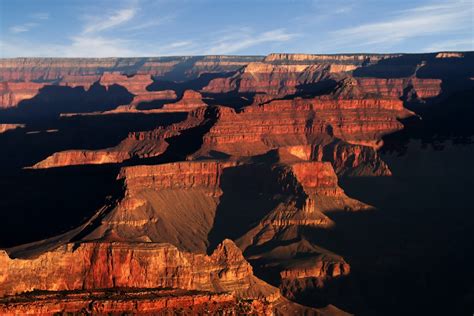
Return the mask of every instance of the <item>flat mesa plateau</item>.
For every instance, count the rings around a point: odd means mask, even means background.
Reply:
[[[79,314],[348,315],[471,315],[474,310],[474,216],[470,191],[474,188],[474,52],[439,52],[418,54],[354,54],[322,55],[277,53],[266,56],[196,56],[133,58],[0,58],[0,248],[0,314]]]

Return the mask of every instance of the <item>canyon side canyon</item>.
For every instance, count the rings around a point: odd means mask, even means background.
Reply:
[[[81,314],[352,315],[471,315],[474,310],[474,218],[470,196],[474,183],[474,52],[440,52],[419,54],[355,54],[319,55],[278,53],[265,56],[197,56],[133,58],[20,58],[0,59],[0,257],[0,314]]]

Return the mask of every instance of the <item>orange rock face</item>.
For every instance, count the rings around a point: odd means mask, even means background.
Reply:
[[[334,74],[349,72],[358,68],[365,64],[369,64],[381,60],[382,56],[372,55],[316,55],[294,54],[270,54],[261,61],[249,63],[241,72],[229,78],[224,79],[220,78],[213,80],[204,90],[208,92],[219,93],[235,90],[244,93],[252,92],[257,93],[263,93],[275,96],[282,96],[295,93],[298,85],[314,82],[329,78]]]
[[[0,82],[0,109],[4,108],[3,109],[17,106],[20,101],[28,99],[33,98],[44,85],[39,83],[29,82]]]
[[[96,82],[100,81],[101,77],[100,75],[64,75],[60,80],[59,84],[64,86],[75,87],[84,87],[85,90],[87,90]]]
[[[5,299],[4,302],[0,301],[0,312],[4,315],[33,314],[38,315],[49,315],[57,313],[88,313],[98,315],[104,315],[118,313],[143,314],[170,314],[182,312],[193,314],[214,313],[238,313],[243,311],[266,312],[265,305],[255,301],[249,302],[239,305],[236,298],[229,294],[210,294],[178,290],[137,290],[127,291],[122,289],[115,293],[110,290],[100,291],[71,291],[71,293],[51,294],[26,295],[17,301]],[[269,314],[272,309],[268,309]]]
[[[0,124],[0,134],[6,132],[10,130],[13,130],[19,128],[23,128],[26,126],[23,124]]]
[[[139,104],[159,100],[172,100],[177,98],[176,94],[173,90],[157,91],[150,92],[146,89],[153,81],[150,74],[137,74],[130,77],[116,72],[111,73],[104,73],[100,79],[100,84],[109,87],[113,85],[119,85],[125,87],[130,93],[134,94],[134,99],[130,105],[124,105],[118,108],[115,112],[127,112],[132,109],[136,109]]]
[[[186,90],[184,93],[183,97],[177,102],[170,104],[165,104],[162,109],[169,110],[174,110],[178,111],[181,110],[188,111],[193,110],[200,107],[207,106],[207,104],[206,103],[202,101],[202,95],[198,92],[191,90]]]
[[[206,108],[200,108],[190,113],[185,121],[173,124],[167,127],[159,127],[151,131],[137,132],[132,132],[116,146],[98,150],[70,150],[57,152],[30,167],[34,169],[40,169],[74,165],[113,163],[119,163],[134,158],[150,158],[159,156],[167,151],[169,144],[167,140],[179,136],[185,130],[195,128],[207,123],[206,112]]]
[[[235,156],[252,156],[262,154],[270,150],[285,147],[307,146],[310,152],[308,159],[329,161],[333,163],[338,173],[350,168],[357,169],[368,174],[389,174],[389,170],[383,163],[379,164],[380,168],[372,168],[368,159],[379,161],[375,151],[381,144],[381,136],[401,129],[402,126],[397,119],[411,114],[402,107],[401,101],[337,101],[321,99],[296,99],[289,101],[273,101],[265,105],[257,107],[249,107],[238,113],[230,109],[221,109],[218,119],[208,133],[204,135],[202,148],[193,156],[207,155],[211,152],[219,152]]]
[[[366,177],[391,176],[391,171],[378,153],[386,136],[403,130],[403,119],[414,118],[417,105],[429,107],[461,83],[470,87],[464,80],[449,82],[448,63],[462,61],[470,53],[441,53],[413,55],[344,54],[340,55],[276,54],[263,57],[227,56],[83,59],[0,59],[0,137],[9,150],[20,150],[21,167],[44,170],[5,170],[22,179],[39,176],[54,176],[93,169],[110,178],[110,188],[99,202],[88,202],[89,196],[78,196],[90,210],[78,215],[79,221],[57,230],[60,235],[0,251],[0,313],[8,314],[69,312],[108,313],[273,314],[299,315],[325,313],[289,302],[282,295],[290,299],[350,275],[353,254],[349,251],[346,258],[319,246],[320,236],[334,236],[341,216],[355,216],[355,212],[372,212],[374,207],[349,197],[339,185],[339,177]],[[39,108],[32,110],[31,121],[9,114],[22,113],[21,101],[33,98],[40,93]],[[131,124],[109,139],[101,134],[119,115]],[[74,114],[56,100],[56,96],[45,87],[78,99]],[[41,106],[54,112],[66,110],[63,116],[44,122],[34,116],[42,111]],[[167,112],[184,112],[182,121],[173,124],[160,120]],[[96,96],[105,91],[110,96],[111,107],[96,104]],[[50,213],[64,214],[63,202]],[[328,314],[343,313],[329,305]],[[88,165],[111,164],[103,169]],[[87,112],[81,112],[82,102]],[[60,86],[84,88],[69,89]]]
[[[190,57],[120,58],[22,58],[4,59],[0,60],[0,81],[17,81],[46,80],[48,81],[57,80],[70,75],[77,76],[101,74],[105,72],[111,72],[121,69],[127,73],[144,73],[156,76],[162,76],[172,71],[176,67],[184,63],[192,64],[189,68],[185,70],[185,75],[192,77],[198,77],[201,73],[226,72],[234,71],[252,61],[261,60],[263,57],[245,56],[205,56],[203,57]]]
[[[1,296],[16,294],[35,290],[47,290],[54,291],[88,289],[102,289],[118,287],[129,288],[173,288],[219,292],[223,290],[252,298],[267,298],[271,301],[279,297],[278,291],[253,276],[251,267],[245,260],[240,251],[232,242],[226,240],[209,256],[182,252],[170,245],[146,243],[130,245],[121,243],[83,243],[75,250],[73,244],[68,244],[32,259],[10,259],[4,251],[1,258]],[[262,287],[256,287],[260,283]]]
[[[129,77],[121,74],[117,72],[111,72],[113,73],[105,72],[101,77],[99,81],[101,85],[108,87],[115,84],[120,85],[124,87],[133,94],[137,95],[146,92],[146,87],[153,82],[151,75],[147,74],[137,74],[133,76]]]

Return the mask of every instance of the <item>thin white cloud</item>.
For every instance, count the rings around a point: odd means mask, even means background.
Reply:
[[[442,41],[434,43],[426,47],[424,50],[428,52],[449,51],[470,51],[474,50],[474,41],[473,36],[465,38],[450,40]]]
[[[112,30],[116,28],[121,27],[134,19],[139,9],[135,0],[128,7],[110,11],[105,14],[97,15],[82,15],[83,22],[82,29],[78,34],[74,35],[69,38],[70,42],[54,46],[53,56],[76,57],[129,57],[139,55],[139,52],[131,47],[137,47],[136,43],[128,39],[125,39],[120,36],[104,36],[102,32]],[[51,49],[44,50],[39,53],[46,56],[51,56]]]
[[[10,32],[15,34],[20,33],[27,32],[31,30],[33,28],[39,25],[36,23],[30,22],[32,23],[27,23],[10,27],[9,30]]]
[[[127,57],[150,56],[193,55],[218,54],[229,54],[238,52],[246,48],[265,43],[282,43],[290,40],[299,35],[290,33],[283,29],[279,29],[258,33],[253,32],[251,29],[244,29],[241,33],[229,31],[222,32],[217,39],[209,39],[204,37],[199,41],[186,40],[164,43],[142,43],[140,44],[133,39],[111,38],[97,34],[80,34],[71,38],[71,42],[66,44],[44,44],[32,43],[28,41],[4,41],[0,42],[0,55],[6,56],[25,57]]]
[[[63,51],[61,55],[68,57],[87,57],[91,56],[98,57],[112,57],[114,56],[127,57],[135,56],[138,52],[128,47],[133,47],[129,41],[121,39],[112,39],[99,36],[77,36],[72,38],[73,41],[71,45],[66,46],[61,50]]]
[[[30,15],[30,17],[34,19],[41,20],[48,20],[50,16],[51,15],[47,12],[37,12]]]
[[[229,33],[225,34],[216,40],[207,45],[211,48],[204,48],[205,53],[210,54],[225,54],[234,53],[253,46],[264,43],[276,43],[289,41],[299,35],[290,33],[289,33],[284,29],[277,29],[260,33],[255,33],[248,29],[244,29],[241,32],[231,31]]]
[[[94,33],[98,33],[106,30],[111,29],[124,24],[133,19],[136,14],[137,9],[133,7],[129,7],[131,8],[126,8],[115,11],[104,17],[101,16],[87,17],[88,23],[84,27],[83,34]]]
[[[191,41],[177,41],[179,42],[174,42],[167,45],[166,48],[170,49],[181,48],[192,45],[194,43]]]
[[[31,22],[15,25],[12,26],[8,28],[9,32],[15,34],[28,32],[34,28],[40,25],[39,21],[43,21],[49,19],[49,13],[45,12],[37,12],[27,15],[27,18],[28,16]]]
[[[329,20],[334,19],[344,19],[361,3],[354,0],[335,0],[327,1],[313,0],[308,6],[306,11],[300,15],[293,17],[289,21],[298,25],[304,25],[308,27],[316,25],[323,23],[328,23]]]
[[[467,1],[453,1],[442,3],[436,3],[417,7],[407,10],[400,11],[393,17],[380,22],[364,24],[335,31],[330,34],[331,40],[323,44],[329,49],[344,47],[359,47],[371,45],[380,45],[389,47],[391,45],[410,39],[427,36],[452,34],[472,27],[473,7],[471,0]]]
[[[127,28],[127,31],[136,31],[150,28],[165,24],[170,22],[174,20],[176,16],[174,15],[167,15],[169,16],[158,17],[154,17],[154,19],[149,21],[139,23],[131,26]]]
[[[111,57],[151,56],[158,54],[151,45],[144,43],[140,43],[127,33],[131,29],[123,28],[138,18],[137,14],[140,9],[138,5],[139,1],[130,1],[128,7],[112,11],[99,15],[84,15],[81,17],[83,22],[81,29],[78,33],[69,37],[69,41],[63,44],[39,43],[18,37],[4,38],[0,43],[0,56],[21,57]],[[183,48],[192,43],[188,41],[178,41],[167,45],[155,45],[167,51]],[[135,25],[135,30],[141,29],[155,25],[161,24],[171,19],[171,15],[160,19],[156,18],[146,25],[140,24]],[[33,22],[27,24],[14,26],[9,30],[13,33],[19,33],[28,31],[33,26]],[[113,36],[103,32],[117,29],[121,31]],[[46,18],[46,14],[35,14],[37,19]]]
[[[126,57],[145,56],[142,48],[134,43],[126,40],[105,38],[100,36],[92,37],[89,36],[85,37],[79,36],[72,38],[71,43],[65,44],[35,43],[18,39],[12,40],[0,40],[0,56],[5,57]],[[138,46],[138,50],[133,48]]]
[[[12,33],[20,33],[29,31],[29,28],[23,25],[15,25],[17,26],[13,26],[9,28],[9,31]]]

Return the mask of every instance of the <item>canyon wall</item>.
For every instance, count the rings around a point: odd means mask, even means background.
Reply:
[[[199,313],[206,311],[251,312],[258,314],[339,314],[343,312],[332,306],[317,310],[295,304],[282,297],[297,299],[302,295],[351,278],[354,256],[331,252],[331,237],[324,241],[320,236],[331,236],[351,218],[366,218],[376,210],[369,204],[350,197],[339,185],[340,178],[373,181],[391,177],[392,171],[379,153],[388,137],[403,133],[410,122],[421,121],[432,111],[446,112],[439,102],[455,97],[468,100],[473,86],[472,53],[446,53],[428,54],[342,54],[338,55],[272,54],[265,56],[226,56],[78,59],[23,58],[0,60],[0,145],[4,147],[5,199],[28,200],[34,192],[45,192],[61,176],[93,173],[108,179],[104,196],[73,196],[87,206],[77,222],[42,240],[0,251],[0,312],[11,313],[86,310],[93,313],[149,311],[173,313],[182,308]],[[18,212],[18,222],[46,213],[39,198],[26,212]],[[67,215],[68,203],[48,203],[59,222]],[[15,189],[41,177],[46,177],[43,183],[25,194]],[[171,113],[183,114],[180,120],[160,120]],[[45,201],[58,199],[50,194]]]

